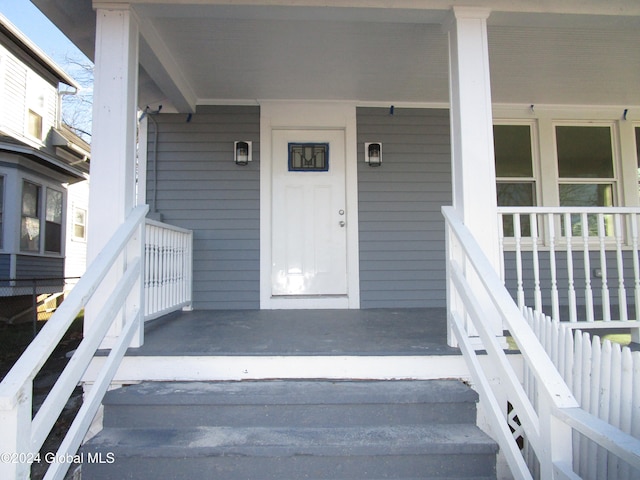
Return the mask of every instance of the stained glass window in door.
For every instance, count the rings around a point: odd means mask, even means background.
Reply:
[[[319,172],[328,171],[329,167],[329,143],[288,143],[288,170],[292,172]]]

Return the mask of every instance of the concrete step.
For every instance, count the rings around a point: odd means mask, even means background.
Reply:
[[[430,472],[435,477],[442,476],[468,478],[494,475],[496,445],[472,425],[437,425],[417,427],[408,426],[321,428],[268,428],[194,427],[186,429],[132,429],[110,428],[83,449],[87,458],[102,452],[111,452],[115,460],[109,467],[109,477],[103,477],[97,470],[106,470],[99,464],[83,465],[83,478],[137,478],[141,478],[141,471],[148,478],[182,478],[181,472],[192,472],[187,478],[262,479],[276,479],[291,478],[294,473],[301,478],[333,478],[369,479],[376,475],[386,478],[416,477],[422,472]]]
[[[410,425],[436,423],[475,423],[477,394],[459,381],[433,380],[429,381],[279,381],[257,382],[150,382],[131,386],[109,392],[104,400],[105,413],[104,422],[105,427],[147,428],[156,426],[158,418],[164,418],[164,428],[174,428],[192,426],[316,426],[320,427],[372,425]]]
[[[84,461],[82,468],[82,479],[208,479],[297,480],[426,479],[495,479],[496,444],[475,426],[475,392],[458,381],[382,381],[362,382],[340,381],[262,381],[242,382],[140,384],[113,391],[105,399],[105,429],[81,448]],[[95,462],[98,458],[114,460],[106,463]]]

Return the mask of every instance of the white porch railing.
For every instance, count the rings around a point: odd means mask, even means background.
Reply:
[[[552,320],[550,317],[528,308],[525,313],[527,320],[581,407],[585,410],[636,439],[640,438],[640,353],[606,340],[602,343],[600,338],[577,330],[566,328],[566,324]],[[574,435],[573,462],[575,470],[583,479],[606,479],[628,480],[640,477],[639,472],[587,439],[579,435]],[[529,375],[525,372],[525,388],[529,393],[533,383],[528,381]],[[615,429],[610,429],[606,436],[616,436]],[[636,442],[635,449],[637,456],[638,452],[640,442]]]
[[[573,322],[602,320],[609,323],[607,327],[618,326],[615,321],[626,322],[637,319],[640,306],[640,265],[638,256],[639,238],[638,224],[640,208],[542,207],[498,207],[501,236],[502,278],[522,310],[526,305],[549,315],[554,319]]]
[[[0,385],[0,423],[2,430],[0,441],[0,478],[9,480],[29,478],[30,464],[36,461],[50,463],[45,479],[62,479],[88,429],[127,348],[142,325],[142,285],[144,222],[147,206],[140,206],[135,209],[92,263],[84,275],[6,376]],[[111,285],[111,292],[102,292],[107,298],[94,321],[40,408],[32,419],[32,394],[34,378],[78,314],[87,304],[99,287]],[[116,319],[121,325],[120,333],[116,339],[104,365],[91,389],[85,394],[84,400],[57,453],[49,458],[39,457],[39,451],[98,348]],[[113,272],[120,275],[117,282],[104,282]]]
[[[145,247],[145,321],[150,320],[180,309],[190,307],[192,300],[192,231],[147,219],[146,224]]]
[[[640,442],[582,409],[579,405],[499,277],[470,232],[463,224],[452,207],[442,207],[446,222],[447,246],[447,266],[449,329],[463,353],[487,414],[495,427],[495,436],[515,478],[572,479],[579,478],[573,462],[573,434],[578,432],[640,471]],[[493,332],[485,323],[487,318],[500,318],[519,347],[528,376],[530,397],[527,393]],[[507,402],[513,406],[511,417],[517,417],[530,452],[526,462],[510,430],[507,418]],[[478,347],[486,351],[486,361],[480,364],[473,347]],[[473,345],[469,336],[478,334],[481,345]]]

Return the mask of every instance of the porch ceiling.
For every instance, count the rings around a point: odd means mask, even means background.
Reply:
[[[215,1],[181,2],[137,0],[134,7],[142,23],[140,106],[163,104],[164,110],[190,111],[198,104],[225,102],[252,102],[263,99],[314,99],[390,103],[448,103],[448,70],[447,37],[440,27],[453,1],[434,0],[432,9],[416,8],[426,2],[395,2],[412,8],[371,8],[377,2],[344,2],[365,7],[224,5]],[[610,105],[630,106],[640,104],[640,7],[635,0],[619,0],[608,3],[611,12],[623,12],[626,16],[611,14],[597,2],[567,0],[568,10],[546,14],[531,8],[515,12],[513,6],[540,3],[488,1],[484,4],[502,5],[490,15],[488,28],[493,100],[497,103]],[[31,0],[56,22],[91,57],[95,22],[90,0]],[[336,2],[272,2],[317,5]]]

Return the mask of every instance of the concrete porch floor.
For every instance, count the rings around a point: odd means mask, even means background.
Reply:
[[[446,346],[446,309],[308,310],[264,310],[175,312],[146,324],[144,345],[139,348],[129,348],[112,382],[124,384],[146,381],[211,381],[273,379],[408,379],[469,378],[469,371],[459,349]],[[101,350],[94,358],[83,379],[86,383],[92,383],[105,363],[107,351]]]
[[[460,350],[446,346],[446,308],[420,309],[330,310],[261,310],[176,312],[147,323],[145,330],[145,341],[143,347],[127,350],[127,356],[336,356],[382,356],[459,355]]]

